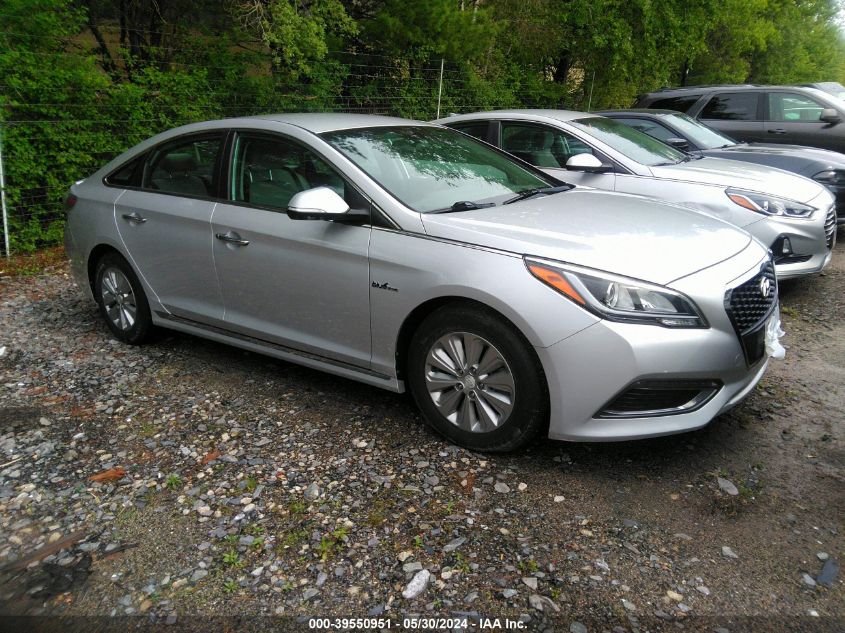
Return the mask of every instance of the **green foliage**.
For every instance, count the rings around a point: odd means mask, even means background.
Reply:
[[[348,535],[348,528],[341,526],[332,531],[331,533],[323,535],[320,542],[317,547],[318,552],[322,561],[324,562],[332,558],[336,551],[342,547]]]
[[[209,0],[200,4],[189,0],[110,2],[106,0],[5,0],[0,38],[0,120],[13,250],[24,251],[61,240],[64,200],[69,187],[139,141],[188,122],[269,112],[347,110],[428,119],[440,114],[507,107],[553,107],[591,109],[629,105],[638,93],[678,83],[845,81],[845,42],[837,22],[838,0],[466,0]]]
[[[4,4],[4,23],[0,39],[0,72],[5,88],[0,97],[0,124],[9,120],[24,120],[25,124],[3,125],[3,154],[7,185],[7,204],[12,208],[10,232],[18,248],[30,249],[42,241],[52,242],[60,239],[62,202],[70,184],[84,172],[91,158],[90,151],[91,142],[101,141],[107,132],[87,119],[87,112],[96,111],[98,92],[107,86],[107,81],[97,71],[94,58],[89,56],[68,57],[62,53],[71,37],[81,29],[85,15],[67,3],[50,0],[7,0]]]
[[[225,565],[232,567],[243,567],[243,562],[239,554],[236,549],[231,549],[223,554],[222,561]]]
[[[843,42],[842,34],[835,21],[837,15],[838,3],[827,0],[803,0],[799,2],[770,2],[772,28],[769,32],[765,47],[751,60],[749,79],[762,83],[786,83],[842,79],[841,64],[845,59],[842,48]],[[838,76],[830,75],[837,60],[840,64]]]

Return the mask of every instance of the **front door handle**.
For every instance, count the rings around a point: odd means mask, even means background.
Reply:
[[[768,132],[770,134],[786,134],[786,130],[781,128],[776,128],[778,129],[769,129]]]
[[[132,223],[136,224],[140,224],[144,223],[148,220],[143,217],[137,212],[132,211],[134,212],[123,214],[122,218]]]
[[[232,231],[225,233],[216,233],[215,236],[217,239],[234,245],[241,246],[246,246],[250,244],[249,240],[242,239],[238,234]]]

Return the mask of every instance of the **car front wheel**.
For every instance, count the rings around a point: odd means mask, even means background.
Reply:
[[[408,356],[408,380],[410,389],[428,424],[454,443],[473,450],[493,452],[511,451],[525,446],[546,426],[548,419],[548,398],[545,379],[538,359],[531,345],[511,325],[490,311],[474,306],[447,306],[432,313],[419,327],[412,341]]]

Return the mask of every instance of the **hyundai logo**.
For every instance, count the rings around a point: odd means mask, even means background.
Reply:
[[[772,285],[770,279],[767,277],[763,277],[760,281],[759,288],[762,299],[768,299],[772,291]]]

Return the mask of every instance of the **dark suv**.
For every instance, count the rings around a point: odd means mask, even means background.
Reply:
[[[634,106],[638,108],[665,109],[683,112],[740,141],[797,144],[845,152],[845,103],[826,92],[815,88],[795,86],[719,85],[660,90],[640,96]]]

